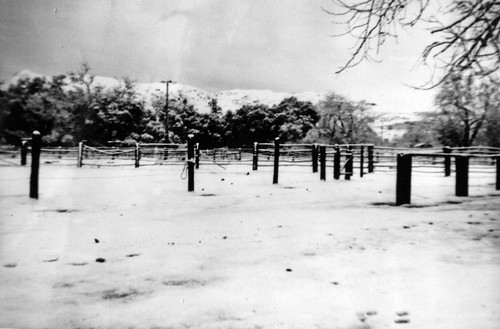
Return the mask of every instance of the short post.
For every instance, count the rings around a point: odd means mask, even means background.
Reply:
[[[334,156],[334,169],[333,173],[334,179],[338,180],[340,178],[341,172],[341,154],[340,147],[337,145],[335,145],[334,148],[335,151]]]
[[[404,204],[411,204],[411,191],[412,157],[410,154],[397,154],[397,167],[396,190],[396,206]]]
[[[195,146],[196,157],[195,158],[195,168],[198,169],[199,169],[200,163],[200,148],[199,143],[196,143]]]
[[[444,169],[445,177],[449,177],[451,174],[451,156],[449,155],[445,155],[444,158]],[[447,154],[450,153],[451,153],[451,148],[447,146],[443,147],[443,153]]]
[[[275,137],[274,154],[274,165],[273,180],[273,184],[278,184],[279,164],[280,143],[280,140],[278,136],[276,139]]]
[[[39,169],[40,162],[41,144],[41,135],[39,131],[35,131],[32,133],[31,146],[31,151],[32,157],[31,164],[30,187],[30,198],[38,199],[38,193]]]
[[[256,171],[257,169],[258,171],[258,142],[254,142],[253,153],[252,166],[252,170]]]
[[[194,190],[194,169],[195,165],[194,156],[194,139],[193,141],[194,135],[189,133],[188,137],[187,146],[187,156],[188,178],[188,192],[193,192]]]
[[[164,154],[163,160],[168,160],[169,152],[168,148],[166,147],[163,148]]]
[[[78,145],[78,152],[77,163],[77,167],[82,167],[83,161],[83,143],[81,140]]]
[[[496,157],[496,190],[500,190],[500,156],[496,156],[495,159]]]
[[[25,166],[27,163],[28,144],[28,142],[24,140],[23,140],[21,144],[21,166]]]
[[[350,180],[351,177],[353,173],[353,148],[350,144],[348,147],[348,150],[346,154],[345,174],[344,176],[345,180]]]
[[[240,147],[238,150],[238,161],[241,161],[242,159],[242,151]]]
[[[362,178],[364,175],[364,146],[360,146],[360,177]]]
[[[326,180],[326,147],[324,146],[320,146],[320,180]]]
[[[134,159],[135,161],[135,168],[138,168],[140,165],[140,147],[139,143],[135,143]]]
[[[318,171],[318,148],[317,144],[313,144],[312,147],[312,172],[315,173]]]
[[[374,169],[374,147],[375,146],[371,145],[369,146],[368,147],[368,173],[373,173]]]
[[[469,160],[468,156],[458,155],[460,156],[455,156],[456,174],[456,182],[455,191],[456,196],[468,196]]]

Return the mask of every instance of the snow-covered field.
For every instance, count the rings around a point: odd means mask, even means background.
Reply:
[[[494,174],[472,174],[469,198],[454,197],[454,178],[430,173],[414,173],[412,207],[395,207],[390,205],[395,199],[395,173],[378,173],[334,182],[329,171],[326,183],[307,168],[282,168],[279,185],[272,185],[271,167],[254,171],[242,166],[228,167],[205,166],[196,172],[196,193],[187,193],[187,181],[181,179],[182,166],[92,168],[46,165],[41,167],[40,200],[28,199],[29,167],[0,167],[0,327],[31,328],[343,328],[500,328],[500,192],[494,189]]]

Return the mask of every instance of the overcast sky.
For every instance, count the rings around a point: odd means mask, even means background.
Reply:
[[[313,91],[335,91],[356,100],[363,100],[376,103],[379,111],[414,112],[432,109],[433,92],[416,91],[406,86],[425,83],[430,71],[421,66],[415,67],[420,53],[428,40],[428,31],[419,30],[401,32],[398,42],[389,42],[378,57],[383,63],[364,63],[340,75],[334,73],[348,58],[353,40],[333,38],[329,35],[341,32],[340,27],[332,23],[333,18],[320,9],[334,9],[331,0],[149,0],[126,1],[112,0],[73,1],[63,0],[0,0],[0,80],[5,80],[20,70],[29,69],[35,72],[50,75],[77,70],[82,62],[88,62],[94,74],[119,78],[126,76],[139,82],[152,82],[169,79],[208,90],[245,89],[267,89],[292,92]]]

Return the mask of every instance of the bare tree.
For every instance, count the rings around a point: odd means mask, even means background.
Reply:
[[[495,118],[488,115],[500,105],[500,94],[496,85],[484,79],[480,81],[470,74],[459,74],[455,73],[447,78],[441,85],[435,100],[436,104],[439,108],[439,112],[427,114],[434,117],[439,138],[443,144],[453,146],[469,146],[473,145],[479,135],[487,133],[485,128],[488,124],[490,120],[495,120]]]
[[[478,76],[489,76],[500,67],[500,1],[488,0],[448,0],[446,6],[435,8],[436,3],[429,0],[358,0],[346,2],[342,0],[335,0],[338,10],[331,11],[324,9],[325,12],[336,17],[335,22],[345,26],[345,32],[335,36],[352,35],[355,39],[350,59],[335,73],[339,73],[358,64],[364,60],[371,60],[388,38],[397,38],[399,28],[412,28],[419,22],[426,24],[436,39],[425,47],[421,55],[422,61],[428,64],[432,58],[432,66],[439,71],[444,71],[437,81],[433,78],[422,87],[432,88],[440,84],[455,73],[467,70]]]

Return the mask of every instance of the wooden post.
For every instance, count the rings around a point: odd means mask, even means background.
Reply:
[[[360,149],[360,177],[363,177],[364,175],[364,146],[361,146]]]
[[[461,156],[455,156],[456,174],[456,182],[455,191],[456,196],[468,196],[469,161],[469,157],[460,155]]]
[[[135,164],[135,168],[138,168],[140,165],[140,147],[139,143],[135,143],[135,150],[134,154]]]
[[[194,190],[194,169],[195,165],[194,154],[194,139],[193,141],[194,135],[189,133],[188,137],[187,146],[187,155],[188,177],[188,192],[193,192]]]
[[[320,146],[320,180],[326,180],[326,147],[324,146]]]
[[[32,133],[31,146],[31,151],[32,157],[31,164],[30,187],[30,198],[38,199],[39,175],[40,156],[41,150],[41,135],[39,131],[35,131]]]
[[[315,144],[313,144],[312,147],[312,172],[315,173],[318,171],[318,146]]]
[[[169,152],[168,148],[166,147],[163,148],[164,154],[163,160],[168,160]]]
[[[338,180],[340,178],[341,172],[341,154],[340,147],[337,145],[334,146],[335,151],[334,158],[334,169],[333,173],[334,179]]]
[[[253,153],[253,159],[252,166],[252,170],[258,170],[258,142],[254,142]]]
[[[78,154],[77,163],[77,167],[82,167],[83,161],[83,143],[81,140],[78,145]]]
[[[375,146],[371,145],[369,146],[368,147],[368,173],[373,173],[374,169],[374,147]]]
[[[25,166],[27,163],[28,144],[28,142],[24,140],[23,140],[21,144],[21,166]]]
[[[196,143],[195,146],[196,157],[195,160],[195,168],[198,169],[199,169],[200,163],[200,148],[199,143]]]
[[[444,158],[444,169],[445,177],[446,177],[450,176],[451,172],[451,156],[447,155],[445,155]],[[443,153],[451,153],[451,148],[447,146],[443,147]]]
[[[277,138],[275,138],[274,157],[274,165],[273,180],[273,184],[278,184],[279,164],[280,143],[280,140],[278,136]]]
[[[404,204],[411,204],[411,187],[412,165],[412,156],[408,154],[397,154],[397,167],[396,190],[396,206]]]
[[[500,190],[500,156],[497,156],[496,159],[496,190]]]
[[[351,177],[353,173],[353,148],[350,144],[348,147],[348,150],[346,154],[345,174],[344,176],[345,180],[350,180]]]
[[[242,151],[240,147],[238,150],[238,161],[241,161],[242,159]]]

